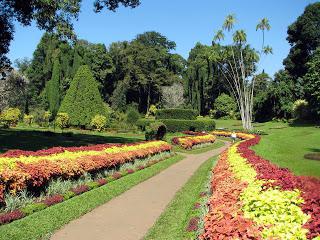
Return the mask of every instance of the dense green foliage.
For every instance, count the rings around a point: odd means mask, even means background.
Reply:
[[[161,121],[166,125],[169,132],[179,132],[188,130],[197,131],[210,131],[215,129],[215,121],[211,119],[202,119],[192,120],[172,119],[162,119]]]
[[[167,130],[166,126],[161,122],[154,122],[147,126],[146,128],[145,139],[148,140],[163,140],[166,134]]]
[[[54,62],[53,67],[52,76],[51,80],[47,82],[46,91],[46,92],[50,113],[51,111],[54,117],[57,113],[59,109],[60,103],[60,64],[58,59],[57,58]]]
[[[233,57],[230,46],[221,46],[220,44],[214,43],[210,46],[204,45],[197,43],[195,47],[190,51],[188,60],[186,73],[184,75],[186,83],[185,93],[187,98],[187,103],[197,110],[202,114],[207,114],[212,107],[216,98],[223,93],[230,93],[231,91],[228,81],[225,77],[231,69],[221,67],[226,63],[232,61]],[[242,50],[245,62],[248,66],[254,66],[251,70],[252,72],[255,68],[255,64],[257,61],[257,57],[255,51],[248,45],[244,45]],[[240,52],[238,47],[232,47],[237,58],[239,56]]]
[[[130,107],[127,112],[127,122],[132,125],[137,124],[135,123],[139,120],[140,116],[139,112],[134,108],[132,107]]]
[[[307,64],[307,72],[305,76],[304,77],[305,89],[306,97],[309,101],[310,106],[314,113],[320,116],[320,47],[318,47],[311,58],[311,59]]]
[[[169,109],[160,109],[156,111],[156,116],[155,114],[156,119],[180,119],[191,120],[195,120],[198,114],[199,113],[195,110],[191,109],[180,109],[173,108]]]
[[[209,112],[216,118],[220,118],[222,117],[229,118],[234,118],[235,116],[235,112],[237,108],[237,106],[235,101],[233,98],[226,94],[221,94],[221,95],[217,97],[214,103],[213,111]]]
[[[102,99],[98,89],[98,85],[93,76],[88,66],[84,65],[79,68],[67,92],[65,97],[62,102],[60,107],[59,112],[65,112],[69,114],[70,120],[70,124],[73,126],[89,126],[91,122],[92,118],[98,114],[103,115],[107,115],[106,107]]]
[[[287,39],[292,47],[288,56],[284,61],[285,66],[291,76],[297,81],[299,78],[304,76],[307,70],[306,63],[309,61],[312,54],[320,44],[320,30],[319,26],[320,22],[320,3],[316,1],[316,3],[308,5],[305,9],[303,14],[292,24],[288,28],[288,35]]]

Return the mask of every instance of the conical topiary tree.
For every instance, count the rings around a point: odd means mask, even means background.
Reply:
[[[70,118],[70,125],[75,126],[80,126],[82,127],[89,126],[91,121],[93,117],[99,114],[106,116],[106,106],[103,101],[101,97],[100,93],[98,89],[98,84],[94,78],[88,66],[84,64],[84,66],[79,67],[69,88],[67,91],[66,95],[62,102],[60,107],[59,112],[64,112],[68,114]]]

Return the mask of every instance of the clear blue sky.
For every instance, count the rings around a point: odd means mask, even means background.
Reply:
[[[133,39],[137,34],[153,30],[160,32],[171,40],[175,41],[177,45],[176,52],[187,58],[190,50],[198,42],[205,44],[210,44],[215,30],[219,29],[226,15],[233,12],[236,16],[238,21],[236,28],[246,29],[248,41],[253,46],[257,48],[261,47],[262,37],[261,32],[256,32],[255,27],[260,18],[267,17],[270,21],[271,29],[266,35],[266,43],[273,47],[274,54],[268,56],[260,62],[260,69],[265,69],[266,72],[272,75],[282,67],[282,61],[287,55],[290,47],[286,40],[287,35],[286,31],[288,26],[295,21],[298,16],[302,14],[305,6],[316,1],[312,0],[222,0],[146,0],[141,0],[141,5],[137,8],[133,9],[127,8],[121,8],[115,13],[108,11],[104,11],[98,14],[93,12],[93,0],[83,0],[79,19],[75,24],[75,30],[79,38],[85,39],[94,43],[105,43],[107,47],[111,42]],[[15,24],[16,32],[10,48],[9,57],[12,61],[18,58],[27,57],[31,58],[34,51],[43,33],[34,26],[28,27],[23,27],[18,24]]]

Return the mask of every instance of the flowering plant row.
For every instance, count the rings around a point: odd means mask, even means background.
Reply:
[[[64,194],[56,194],[52,196],[49,196],[43,200],[28,204],[28,205],[22,208],[13,210],[13,211],[1,214],[0,215],[0,225],[6,224],[11,222],[22,218],[31,214],[42,210],[53,205],[60,203],[90,190],[97,188],[106,184],[113,181],[140,170],[142,170],[155,164],[165,159],[164,157],[160,159],[148,161],[145,165],[140,165],[135,168],[130,168],[123,171],[114,173],[110,176],[106,178],[101,178],[91,182],[72,188]]]
[[[194,146],[199,144],[210,143],[214,143],[216,139],[215,136],[214,136],[210,134],[206,134],[206,135],[193,136],[175,137],[172,139],[172,143],[176,145],[180,145],[182,148],[186,149],[190,149]]]
[[[144,158],[162,152],[171,150],[171,145],[163,141],[151,141],[127,145],[123,144],[114,146],[106,145],[98,145],[96,148],[92,147],[88,150],[79,149],[79,151],[68,151],[66,148],[65,151],[43,156],[23,155],[16,157],[0,157],[0,203],[4,201],[4,192],[10,192],[14,194],[18,191],[28,188],[29,189],[38,188],[43,186],[52,179],[60,177],[66,179],[77,177],[82,175],[87,172],[92,173],[105,169],[115,167],[127,162],[131,162],[137,159]]]
[[[320,193],[318,190],[320,186],[320,180],[310,177],[302,177],[294,176],[288,169],[280,168],[266,160],[256,155],[249,147],[259,142],[260,137],[255,135],[245,134],[240,137],[247,140],[236,144],[231,147],[222,154],[213,172],[213,177],[211,183],[211,188],[213,193],[209,201],[209,212],[205,218],[204,232],[199,239],[316,239],[320,239]],[[231,133],[223,132],[226,137]]]

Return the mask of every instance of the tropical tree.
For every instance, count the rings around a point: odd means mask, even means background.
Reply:
[[[244,30],[237,30],[233,35],[233,41],[241,46],[242,44],[246,42],[247,38],[247,36]]]
[[[269,31],[271,28],[269,21],[267,18],[262,18],[260,22],[258,23],[256,27],[256,31],[259,30],[263,31],[262,32],[263,37],[262,44],[262,49],[264,49],[265,35],[265,30]]]
[[[211,59],[218,62],[223,70],[222,72],[225,78],[228,82],[231,88],[232,93],[236,100],[240,112],[243,128],[249,130],[253,128],[252,124],[253,112],[253,105],[255,81],[254,71],[256,70],[255,64],[259,59],[258,52],[254,51],[244,56],[244,49],[249,47],[246,44],[246,34],[244,30],[238,30],[233,33],[233,44],[224,49],[219,53],[215,52],[211,55]],[[236,21],[234,15],[230,13],[226,18],[223,24],[222,28],[230,32],[233,28]],[[271,28],[270,27],[267,20],[263,20],[264,25],[263,29]],[[253,59],[248,65],[247,63],[246,58]],[[223,61],[231,55],[232,56],[231,60]],[[273,50],[268,49],[267,53]],[[262,54],[263,49],[261,51]]]
[[[218,30],[215,35],[213,39],[214,42],[224,40],[225,36],[223,32],[223,30]]]

